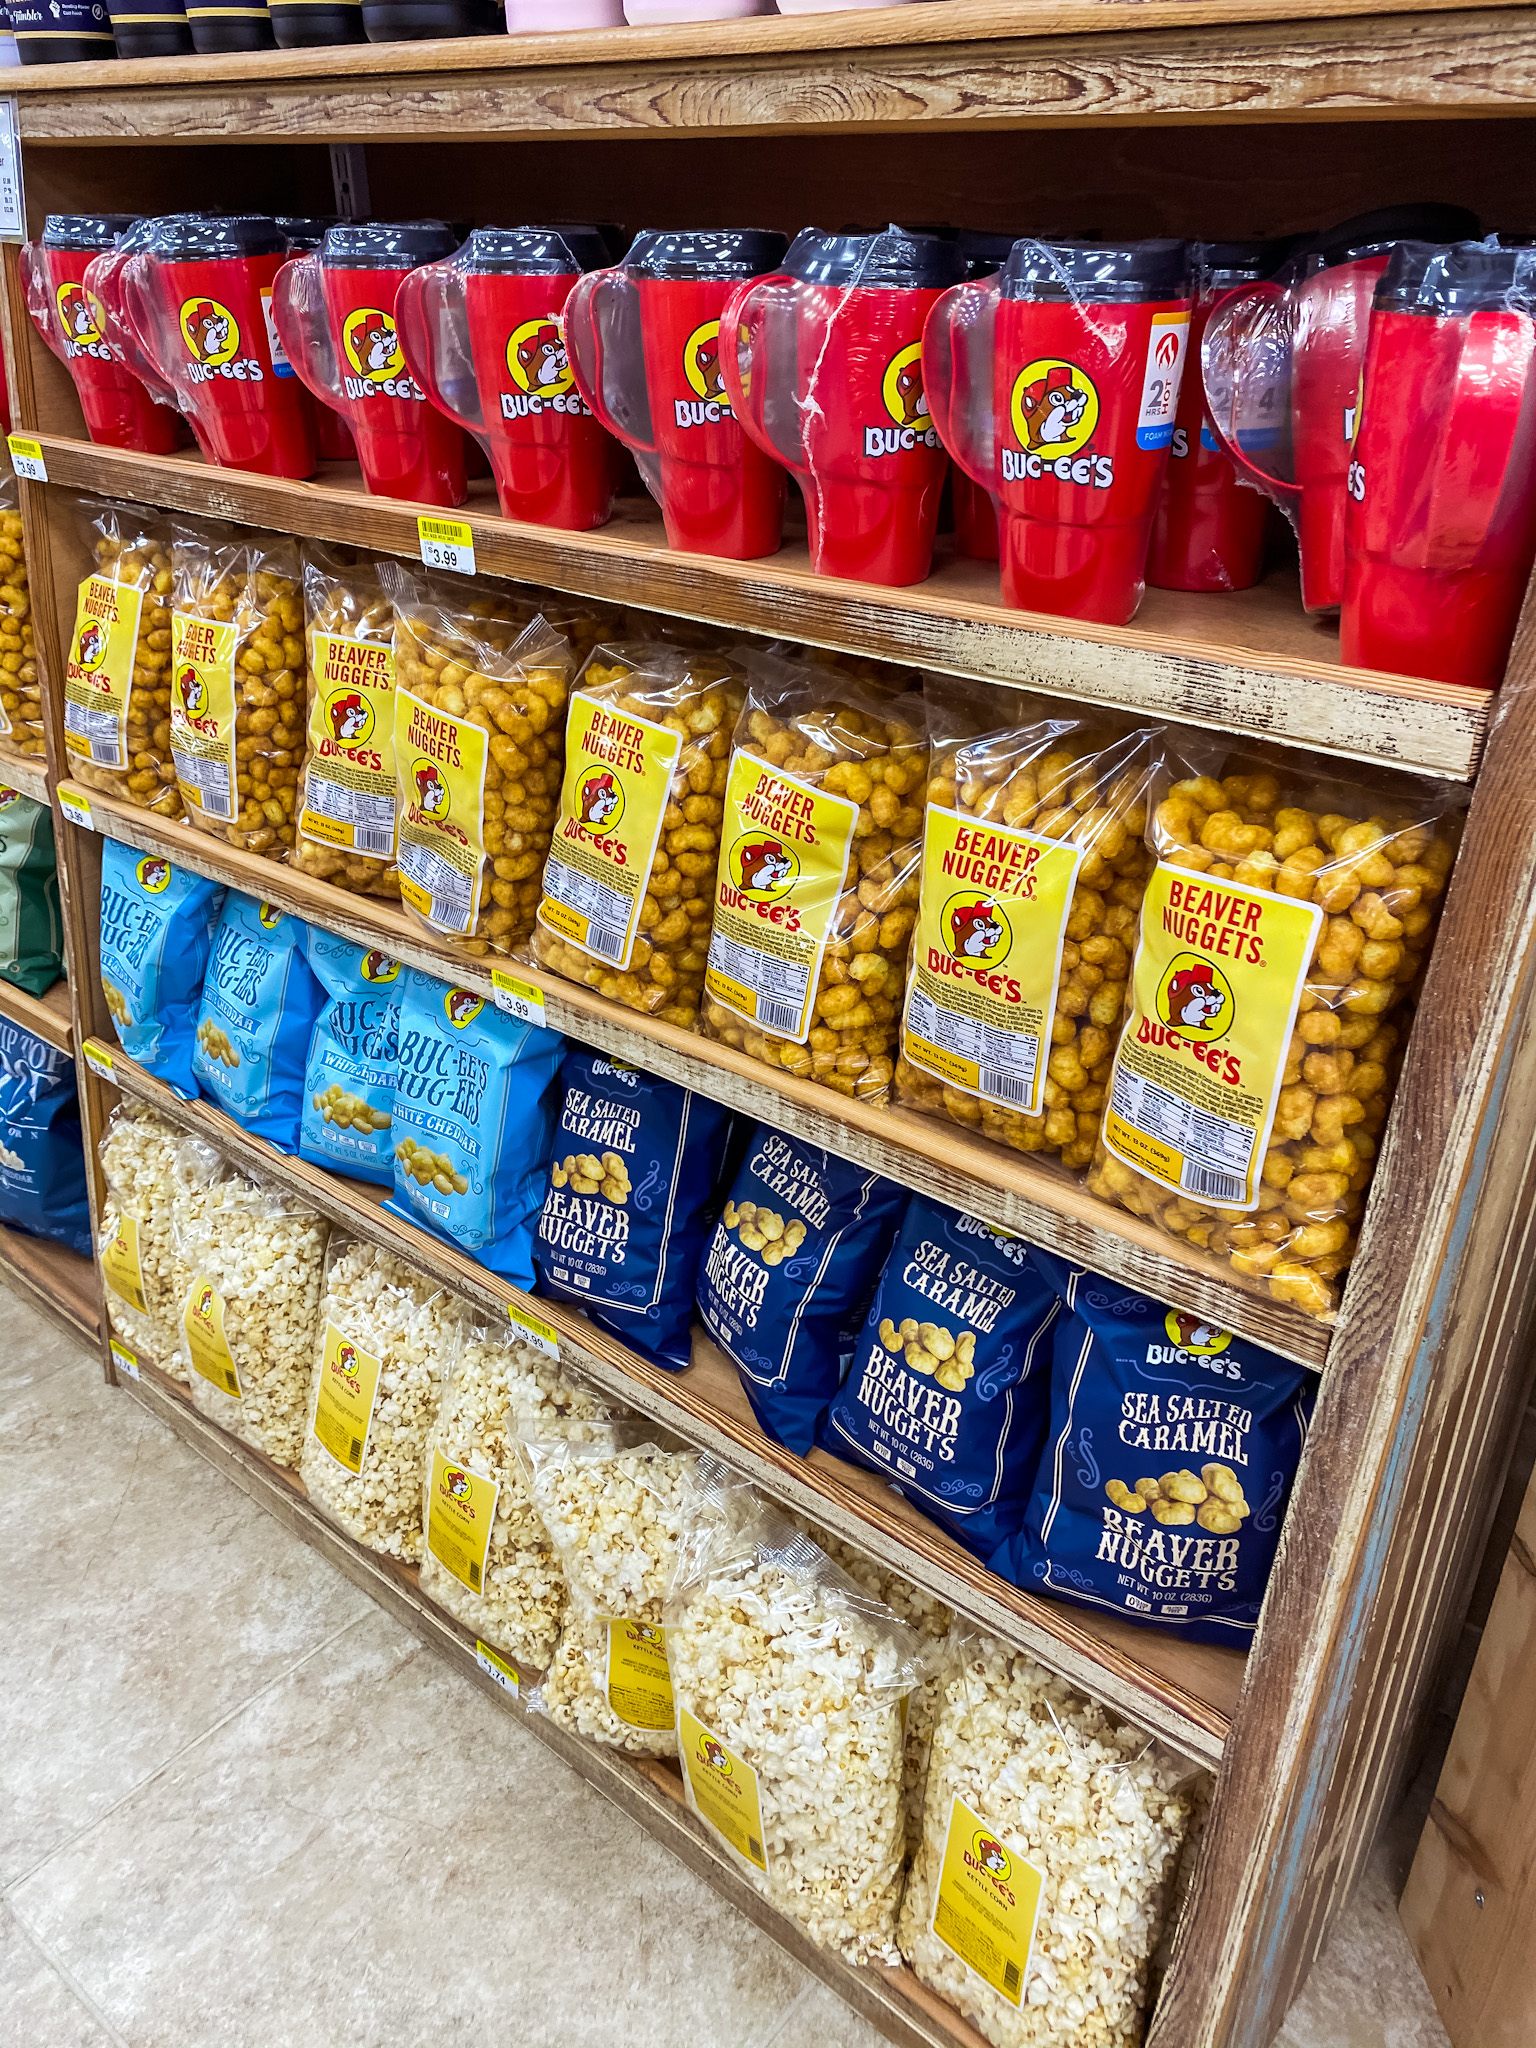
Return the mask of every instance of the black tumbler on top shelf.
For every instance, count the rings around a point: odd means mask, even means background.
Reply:
[[[362,42],[365,38],[362,7],[354,0],[268,0],[273,32],[279,48],[292,49]]]
[[[8,11],[22,64],[34,64],[115,59],[116,53],[111,22],[104,0],[10,0]]]
[[[186,8],[194,49],[199,54],[226,54],[275,48],[275,41],[268,9],[264,4],[242,4],[242,0],[232,0],[232,4],[197,5],[195,1]]]
[[[362,13],[368,41],[376,43],[415,40],[455,38],[493,33],[504,30],[504,15],[492,0],[363,0]]]
[[[194,47],[183,0],[108,0],[117,57],[123,58],[150,58],[191,54]]]

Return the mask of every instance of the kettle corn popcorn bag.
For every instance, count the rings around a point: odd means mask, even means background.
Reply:
[[[558,810],[565,708],[573,666],[566,640],[540,617],[522,625],[511,593],[471,583],[463,588],[413,576],[399,562],[381,562],[378,576],[395,609],[397,852],[402,900],[427,929],[456,939],[471,956],[510,952],[532,929],[542,867]]]
[[[676,1757],[678,1750],[664,1605],[676,1569],[687,1495],[698,1460],[696,1452],[658,1442],[649,1424],[622,1424],[598,1441],[523,1440],[532,1496],[566,1575],[569,1597],[559,1641],[537,1702],[554,1720],[588,1739],[635,1754]]]
[[[1148,835],[1158,862],[1149,880],[1091,1189],[1267,1283],[1271,1295],[1331,1321],[1350,1259],[1396,1077],[1404,1023],[1398,1020],[1433,938],[1439,903],[1454,856],[1456,821],[1444,791],[1405,776],[1333,783],[1311,775],[1295,761],[1229,756],[1223,777],[1193,772],[1171,782],[1153,809]]]
[[[190,1282],[173,1248],[173,1208],[176,1190],[176,1157],[182,1141],[180,1133],[143,1106],[124,1099],[114,1106],[97,1149],[106,1185],[97,1247],[110,1326],[135,1353],[180,1378],[186,1374],[180,1359],[180,1316]]]
[[[1317,1381],[1308,1371],[1193,1315],[1148,1300],[1122,1285],[1036,1251],[1032,1258],[1060,1295],[1065,1311],[1054,1332],[1050,1425],[1025,1523],[991,1558],[992,1568],[1019,1586],[1205,1640],[1246,1646],[1252,1639],[1310,1419]]]
[[[165,817],[180,818],[182,807],[171,750],[172,647],[172,563],[170,522],[138,505],[86,498],[76,508],[93,560],[92,570],[79,585],[73,634],[66,652],[64,723],[68,774],[75,780]]]
[[[235,1173],[209,1185],[193,1219],[182,1224],[175,1253],[191,1277],[180,1317],[180,1351],[195,1407],[228,1432],[287,1468],[299,1464],[329,1224],[291,1192]]]
[[[6,752],[38,761],[47,756],[41,690],[36,659],[31,599],[16,478],[7,464],[0,465],[0,757]]]
[[[62,932],[51,809],[0,782],[0,977],[34,995],[43,995],[63,973]]]
[[[388,1186],[394,1185],[393,1109],[399,1078],[398,1016],[404,973],[399,961],[311,925],[304,936],[307,962],[327,997],[314,1025],[304,1077],[298,1151],[301,1157],[355,1178]]]
[[[1061,1306],[1022,1242],[923,1196],[913,1195],[881,1276],[847,1376],[821,1424],[820,1441],[827,1450],[877,1471],[974,1555],[984,1559],[1020,1524],[1048,1418],[1050,1335]]]
[[[397,900],[400,892],[396,855],[395,679],[392,605],[380,582],[378,565],[366,556],[354,560],[310,544],[303,551],[303,579],[308,686],[305,741],[292,862],[304,872],[348,891]]]
[[[734,1363],[759,1423],[772,1439],[805,1456],[853,1351],[871,1290],[886,1259],[908,1199],[907,1191],[888,1179],[763,1126],[757,1127],[703,1255],[697,1283],[697,1309],[704,1327]]]
[[[816,1943],[853,1964],[894,1964],[905,1849],[903,1769],[905,1705],[923,1671],[918,1639],[889,1609],[860,1591],[816,1543],[707,1457],[687,1501],[684,1541],[665,1611],[677,1720],[678,1753],[689,1803],[729,1851],[738,1870],[777,1908],[799,1922]]]
[[[304,738],[306,652],[298,543],[286,536],[253,534],[239,529],[178,523],[173,530],[173,585],[170,747],[187,822],[221,836],[236,848],[279,860],[294,846],[300,763]]]
[[[325,989],[307,964],[307,926],[273,906],[231,891],[225,899],[203,983],[192,1063],[199,1090],[249,1131],[291,1154],[298,1150],[307,1056],[315,1022],[325,1004]]]
[[[725,792],[703,1030],[766,1064],[862,1100],[883,1103],[890,1092],[907,951],[916,914],[928,754],[921,698],[898,698],[840,676],[784,676],[755,677],[737,728]]]
[[[565,1043],[560,1034],[519,1022],[466,990],[406,969],[398,1017],[399,1073],[393,1108],[394,1194],[389,1209],[453,1242],[487,1267],[528,1291],[533,1285],[532,1230],[541,1199],[556,1103],[554,1085]]]
[[[612,1442],[612,1411],[602,1399],[566,1378],[555,1364],[504,1320],[494,1325],[466,1318],[457,1331],[436,1420],[428,1439],[422,1475],[424,1547],[420,1582],[423,1593],[525,1669],[542,1670],[549,1664],[568,1604],[564,1573],[532,1496],[519,1441]]]
[[[458,1342],[459,1307],[449,1295],[389,1253],[337,1232],[329,1242],[316,1324],[299,1470],[311,1501],[346,1534],[368,1548],[409,1563],[421,1562],[423,1551],[423,1467],[428,1437],[437,1414],[442,1381]]]
[[[42,1039],[0,1015],[0,1223],[57,1242],[89,1259],[93,1251],[74,1060]]]
[[[562,1066],[560,1108],[534,1250],[541,1293],[578,1302],[598,1325],[671,1370],[688,1367],[696,1279],[732,1122],[730,1110],[676,1085],[599,1054],[572,1050]]]
[[[189,1099],[199,1092],[194,1066],[195,1035],[203,983],[226,896],[225,888],[177,867],[160,855],[144,855],[113,840],[104,838],[101,878],[99,952],[102,989],[121,1048],[127,1054]]]
[[[955,2006],[995,2048],[1074,2048],[1088,2040],[1112,2048],[1137,2048],[1144,2032],[1150,1962],[1168,1916],[1182,1847],[1205,1799],[1205,1775],[1017,1651],[994,1638],[957,1627],[930,1754],[922,1843],[909,1876],[900,1914],[900,1950],[920,1980]]]
[[[733,728],[743,703],[744,674],[734,657],[657,640],[599,646],[584,666],[570,701],[558,825],[545,866],[531,957],[539,965],[638,1011],[691,1030],[702,998]]]
[[[1057,1154],[1068,1168],[1083,1169],[1093,1160],[1114,1047],[1121,1025],[1139,908],[1152,862],[1143,841],[1159,736],[1149,729],[1115,732],[1034,704],[1008,724],[938,748],[925,816],[921,898],[906,990],[896,1096],[901,1103],[942,1116],[1020,1151]],[[930,688],[931,714],[942,723],[949,691]]]

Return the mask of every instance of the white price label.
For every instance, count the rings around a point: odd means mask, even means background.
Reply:
[[[421,516],[417,518],[420,556],[425,566],[473,576],[476,568],[472,530],[467,522]]]
[[[55,790],[60,811],[68,822],[82,829],[94,830],[95,826],[88,798],[83,792],[68,784],[62,784]]]
[[[20,478],[37,482],[47,482],[48,475],[40,443],[34,439],[12,434],[7,437],[7,446],[14,472]]]
[[[514,1699],[518,1698],[520,1689],[519,1675],[513,1666],[485,1644],[477,1639],[475,1650],[476,1664],[489,1678]]]
[[[87,1038],[82,1047],[82,1053],[88,1068],[100,1078],[110,1083],[115,1082],[112,1054],[96,1040]]]
[[[537,987],[516,978],[497,968],[492,968],[493,1000],[497,1008],[530,1025],[546,1027],[546,1015],[543,994]]]
[[[553,1360],[559,1361],[559,1333],[550,1325],[515,1303],[508,1302],[508,1319],[528,1342]]]
[[[0,97],[0,239],[22,242],[26,239],[24,194],[16,97]]]
[[[111,1353],[115,1369],[119,1372],[136,1381],[141,1379],[139,1364],[134,1354],[114,1338],[109,1340]]]

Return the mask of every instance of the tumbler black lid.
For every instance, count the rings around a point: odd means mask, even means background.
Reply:
[[[216,216],[181,214],[161,217],[153,223],[149,244],[160,256],[176,261],[221,260],[288,251],[288,240],[274,217],[256,215]]]
[[[464,237],[450,225],[434,219],[399,223],[338,223],[328,229],[320,246],[322,265],[332,269],[408,271],[450,255]]]
[[[1191,276],[1198,283],[1208,288],[1221,279],[1234,285],[1268,277],[1287,252],[1287,245],[1284,241],[1249,240],[1245,241],[1199,241],[1188,244],[1188,260]]]
[[[964,273],[958,242],[929,233],[909,231],[894,224],[875,234],[829,233],[811,227],[801,231],[791,246],[782,266],[790,275],[810,283],[883,289],[944,289],[958,282]]]
[[[635,236],[623,263],[651,278],[680,281],[745,279],[774,270],[781,264],[788,245],[785,236],[772,231],[746,229],[693,231],[643,231]]]
[[[558,275],[604,268],[612,261],[603,232],[593,224],[534,226],[506,229],[490,227],[474,230],[459,253],[467,258],[469,269],[475,274]]]
[[[1515,307],[1529,311],[1536,296],[1536,249],[1495,247],[1482,242],[1465,242],[1443,247],[1417,241],[1398,243],[1376,288],[1373,302],[1375,309],[1421,313],[1439,317],[1459,317],[1478,311]]]
[[[964,229],[959,232],[958,244],[967,279],[974,281],[994,274],[1003,268],[1018,237],[1007,234]]]
[[[53,250],[96,253],[115,245],[120,236],[135,224],[138,217],[127,214],[49,214],[45,221],[42,246]]]
[[[1117,245],[1076,242],[1044,243],[1026,238],[1016,242],[1003,270],[1001,293],[1007,299],[1080,299],[1093,303],[1132,303],[1181,298],[1187,290],[1187,247],[1181,240],[1159,239]]]
[[[277,223],[293,247],[305,252],[318,248],[331,227],[338,224],[339,217],[333,215],[312,217],[278,216]]]
[[[1437,246],[1477,237],[1481,227],[1477,216],[1466,208],[1439,202],[1421,202],[1387,207],[1358,215],[1316,235],[1299,253],[1324,267],[1359,260],[1396,242],[1411,239]]]

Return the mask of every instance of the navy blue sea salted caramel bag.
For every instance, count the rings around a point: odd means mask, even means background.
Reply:
[[[697,1304],[701,1322],[734,1363],[761,1427],[776,1441],[804,1456],[814,1445],[817,1424],[834,1394],[853,1351],[870,1293],[898,1228],[908,1193],[889,1179],[758,1125],[709,1242],[699,1272]]]
[[[826,1449],[877,1470],[974,1554],[985,1559],[1021,1523],[1048,1416],[1049,1333],[1061,1306],[1052,1288],[1035,1272],[1028,1245],[925,1198],[913,1195],[885,1266],[846,1381],[824,1418],[819,1438]]]
[[[1054,1337],[1050,1428],[1025,1526],[991,1560],[994,1569],[1019,1586],[1178,1631],[1192,1638],[1245,1647],[1254,1631],[1309,1422],[1316,1384],[1310,1372],[1194,1316],[1148,1300],[1119,1284],[1037,1253],[1037,1265],[1057,1286],[1066,1310]]]
[[[534,1253],[542,1293],[571,1299],[624,1342],[676,1370],[688,1365],[696,1277],[732,1120],[729,1110],[666,1081],[591,1052],[570,1052],[560,1072],[561,1109]]]

